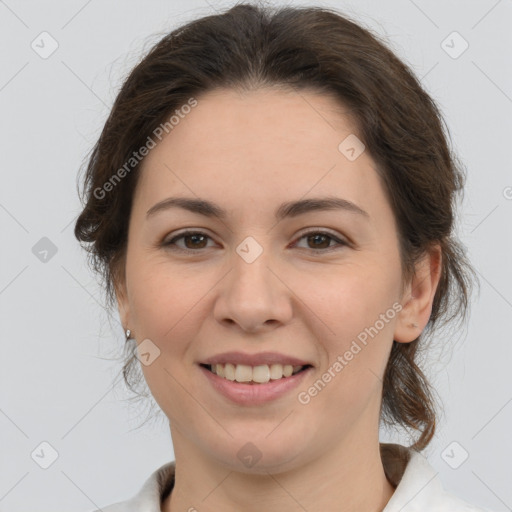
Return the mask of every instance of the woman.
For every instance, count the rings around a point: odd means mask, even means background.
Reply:
[[[155,471],[133,499],[102,509],[109,511],[356,511],[480,510],[445,492],[422,452],[435,433],[436,413],[429,383],[415,362],[426,333],[466,312],[473,273],[453,235],[454,201],[464,179],[448,146],[439,110],[407,67],[369,32],[335,12],[319,8],[266,9],[243,3],[222,14],[196,20],[164,37],[133,70],[121,90],[89,162],[85,182],[85,205],[74,230],[78,240],[88,243],[96,270],[103,272],[109,298],[117,305],[129,347],[137,347],[123,369],[127,381],[139,359],[149,390],[169,420],[176,460]],[[379,443],[379,421],[418,433],[411,447]]]

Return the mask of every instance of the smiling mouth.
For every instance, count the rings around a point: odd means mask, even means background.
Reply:
[[[276,364],[251,366],[247,365],[226,363],[227,364],[212,364],[214,365],[204,364],[200,365],[221,378],[231,381],[248,384],[264,384],[273,381],[285,379],[301,372],[313,366],[310,365],[297,366]]]

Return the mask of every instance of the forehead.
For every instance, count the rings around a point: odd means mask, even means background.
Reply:
[[[174,127],[168,137],[170,145],[178,146],[185,151],[190,150],[190,145],[196,146],[200,144],[203,149],[222,151],[245,144],[244,151],[249,154],[262,151],[262,146],[272,145],[274,156],[282,146],[299,142],[318,149],[327,149],[327,145],[331,142],[335,144],[331,149],[337,150],[337,142],[341,136],[355,133],[356,129],[348,109],[332,96],[313,91],[298,91],[273,87],[248,91],[236,91],[232,89],[218,89],[207,93],[197,98],[197,106],[181,118],[178,125]],[[294,149],[297,154],[301,151],[301,146],[297,145]]]
[[[364,195],[371,197],[371,189],[379,185],[372,160],[365,151],[353,161],[340,150],[340,144],[349,137],[357,137],[355,126],[346,107],[332,96],[314,91],[283,90],[274,88],[243,92],[227,89],[212,91],[197,97],[197,103],[148,154],[143,162],[137,193],[144,196],[147,202],[159,201],[168,193],[175,192],[203,197],[219,197],[228,202],[232,199],[259,201],[275,199],[280,202],[287,196],[295,200],[311,191],[316,195],[339,191],[345,197],[355,202],[362,200]]]

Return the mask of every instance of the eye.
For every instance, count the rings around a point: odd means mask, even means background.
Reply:
[[[171,249],[181,251],[187,251],[206,248],[206,243],[207,239],[211,239],[208,235],[202,232],[198,231],[187,231],[181,233],[169,240],[162,243],[162,245]],[[185,241],[185,247],[180,247],[176,242],[182,239]]]
[[[208,240],[212,240],[210,236],[203,232],[199,231],[186,231],[177,235],[169,240],[162,243],[163,246],[172,250],[183,251],[183,252],[198,251],[202,249],[208,248],[207,244]],[[328,232],[322,231],[310,231],[301,235],[298,240],[306,239],[307,243],[313,245],[305,248],[315,252],[320,251],[326,252],[331,250],[335,250],[341,246],[349,246],[348,242],[341,239]],[[179,245],[177,242],[184,240],[185,247]],[[331,244],[333,241],[337,244],[333,246]]]
[[[342,246],[349,246],[348,242],[344,241],[339,238],[328,232],[320,231],[310,231],[303,234],[298,240],[306,239],[307,244],[311,243],[313,245],[305,248],[310,249],[314,251],[323,251],[336,249]],[[338,246],[332,246],[330,245],[332,241],[336,242]]]

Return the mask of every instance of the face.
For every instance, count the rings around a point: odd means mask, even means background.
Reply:
[[[252,450],[261,458],[253,471],[293,467],[340,448],[348,439],[364,441],[377,433],[383,374],[399,319],[402,279],[395,219],[369,154],[354,143],[355,129],[335,99],[312,92],[289,92],[266,89],[242,94],[229,90],[218,90],[197,98],[198,103],[146,157],[135,194],[130,221],[124,281],[118,295],[121,320],[150,355],[141,367],[153,396],[170,421],[173,440],[222,465],[249,471],[239,455]],[[274,353],[273,365],[292,357],[310,366],[295,376],[272,380],[267,384],[233,383],[200,366],[208,359],[229,352],[256,355]],[[169,198],[187,198],[212,202],[225,216],[213,215],[210,210],[181,207],[164,202]],[[338,199],[339,204],[326,209],[319,200]],[[283,204],[318,199],[287,209]]]

